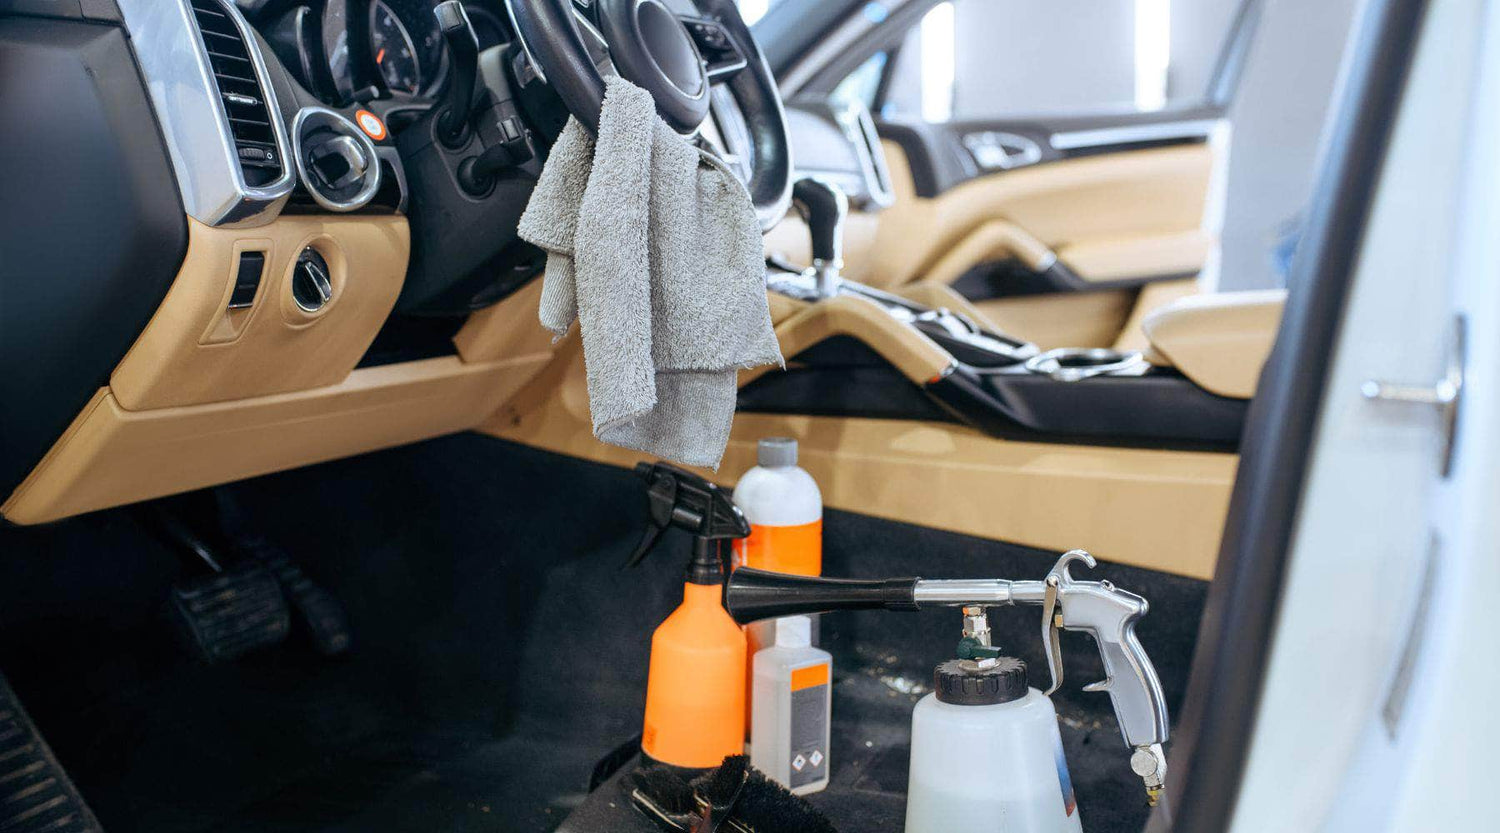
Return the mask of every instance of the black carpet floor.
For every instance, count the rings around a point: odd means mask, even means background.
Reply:
[[[224,666],[198,665],[182,650],[164,616],[168,587],[187,570],[178,556],[150,535],[132,510],[113,510],[45,527],[0,529],[0,666],[109,833],[436,831],[551,832],[582,807],[569,830],[627,831],[635,821],[607,786],[590,797],[586,783],[597,759],[639,730],[650,632],[678,601],[688,538],[673,534],[640,570],[619,569],[643,529],[642,485],[629,473],[468,434],[239,483],[229,489],[263,534],[285,549],[348,609],[355,646],[341,659],[323,660],[297,639]],[[936,662],[951,652],[959,629],[956,613],[826,615],[822,644],[836,655],[833,785],[812,798],[844,831],[898,831],[903,817],[909,716]],[[825,525],[825,570],[829,575],[1040,578],[1056,555],[835,511]],[[1086,830],[1139,831],[1147,812],[1105,696],[1078,690],[1103,675],[1089,639],[1065,637],[1068,682],[1057,696],[1065,746]],[[1139,628],[1174,710],[1180,704],[1205,589],[1204,583],[1104,564],[1096,573],[1149,597],[1153,610]],[[1041,671],[1037,611],[1019,607],[992,615],[997,642]]]

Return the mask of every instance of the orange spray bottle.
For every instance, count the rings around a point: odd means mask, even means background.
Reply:
[[[653,633],[642,738],[642,752],[653,761],[686,768],[716,768],[726,756],[742,754],[745,735],[746,645],[744,633],[723,607],[724,560],[721,542],[745,537],[751,531],[742,513],[719,487],[694,474],[663,463],[639,464],[635,470],[647,481],[651,524],[628,564],[634,567],[648,554],[667,527],[676,526],[693,533],[693,556],[685,577],[683,602]]]

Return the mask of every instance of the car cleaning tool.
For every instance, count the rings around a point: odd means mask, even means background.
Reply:
[[[1071,562],[1082,561],[1092,568],[1097,562],[1087,552],[1075,550],[1064,553],[1042,581],[976,580],[924,580],[917,578],[862,580],[800,577],[742,568],[732,574],[724,596],[730,613],[741,624],[776,617],[849,609],[917,610],[925,607],[1039,605],[1043,607],[1041,634],[1052,682],[1045,694],[1056,692],[1063,680],[1058,628],[1086,632],[1095,639],[1107,678],[1084,687],[1086,691],[1108,691],[1126,744],[1131,748],[1130,768],[1144,781],[1150,803],[1155,804],[1164,787],[1166,761],[1161,746],[1168,738],[1168,717],[1164,697],[1154,668],[1134,632],[1135,623],[1149,610],[1146,599],[1118,588],[1108,581],[1074,581],[1069,572]]]
[[[687,570],[683,602],[653,633],[641,749],[650,760],[685,768],[710,768],[743,751],[745,711],[746,645],[742,629],[724,610],[722,599],[725,564],[720,542],[748,536],[749,524],[724,490],[696,475],[663,463],[639,464],[635,471],[647,481],[650,525],[626,566],[639,565],[670,525],[694,533],[692,558]]]
[[[775,644],[758,652],[753,659],[751,742],[751,760],[755,767],[799,795],[820,791],[828,785],[831,721],[831,654],[810,646],[811,621],[804,615],[774,620]]]
[[[982,606],[964,607],[964,635],[959,644],[959,658],[939,663],[934,672],[933,691],[919,701],[913,713],[905,832],[910,833],[942,833],[993,828],[996,819],[1004,819],[1006,833],[1081,833],[1081,823],[1064,755],[1055,707],[1047,696],[1027,685],[1026,665],[1017,658],[1002,656],[990,643],[988,624]]]
[[[735,486],[734,501],[750,522],[751,535],[733,545],[735,565],[785,573],[814,576],[822,574],[822,499],[817,484],[809,473],[797,466],[797,440],[785,436],[760,439],[757,449],[757,465],[744,474]],[[746,626],[747,652],[752,663],[757,652],[774,641],[774,622],[758,622]],[[754,702],[752,690],[747,693],[747,725],[753,733]],[[812,625],[812,644],[818,644],[818,624],[815,618]]]
[[[647,767],[627,777],[626,785],[631,803],[663,830],[678,833],[837,833],[831,823],[815,808],[750,766],[747,756],[728,756],[719,767],[689,782],[680,772],[666,767]]]

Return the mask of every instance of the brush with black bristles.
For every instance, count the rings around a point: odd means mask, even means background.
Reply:
[[[631,803],[666,832],[673,833],[837,833],[832,824],[808,803],[750,766],[748,756],[727,756],[721,766],[689,782],[676,772],[664,767],[646,767],[631,775],[630,789]]]
[[[837,833],[832,824],[812,805],[750,766],[747,755],[727,756],[719,768],[694,780],[691,785],[699,803],[700,810],[707,810],[706,819],[713,825],[693,831],[702,833]]]
[[[655,766],[645,766],[628,776],[629,795],[632,804],[662,829],[671,833],[691,833],[703,818],[693,788],[676,772],[665,767]]]

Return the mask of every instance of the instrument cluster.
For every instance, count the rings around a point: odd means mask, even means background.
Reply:
[[[436,99],[448,77],[449,52],[432,10],[439,0],[317,0],[297,4],[262,24],[262,32],[305,88],[334,108],[379,99],[422,101]],[[464,3],[482,50],[508,40],[508,28],[500,15],[478,2]]]

